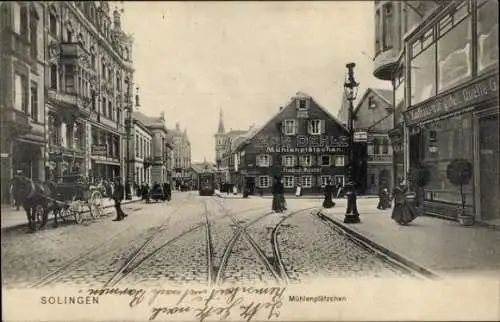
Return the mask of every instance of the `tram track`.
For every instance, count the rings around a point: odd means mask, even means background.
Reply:
[[[262,249],[246,230],[261,220],[273,214],[274,212],[268,212],[258,217],[243,226],[235,215],[223,205],[223,203],[216,199],[213,199],[215,203],[219,205],[230,218],[233,223],[239,228],[232,236],[224,250],[222,258],[216,274],[214,284],[219,286],[224,280],[223,276],[234,247],[239,239],[243,235],[256,254],[260,261],[278,284],[289,284],[289,279],[281,259],[281,254],[277,240],[278,232],[284,221],[294,215],[318,207],[313,207],[305,208],[289,213],[278,222],[273,229],[271,235],[272,258],[268,258]]]

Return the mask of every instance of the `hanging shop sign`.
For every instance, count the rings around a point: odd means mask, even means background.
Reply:
[[[404,117],[409,125],[429,120],[442,115],[459,110],[467,106],[469,106],[494,98],[498,96],[498,74],[484,78],[474,83],[431,101],[423,104],[404,112]]]

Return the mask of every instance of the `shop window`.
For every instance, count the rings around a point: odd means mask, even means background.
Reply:
[[[485,70],[489,70],[490,67],[495,67],[498,62],[498,0],[489,0],[482,3],[478,3],[477,16],[477,38],[478,44],[477,48],[478,64],[477,68],[479,73],[483,72]]]
[[[294,186],[294,177],[292,176],[284,176],[284,187],[287,188],[293,188]]]
[[[423,146],[423,164],[431,171],[430,180],[426,189],[432,193],[426,194],[426,198],[431,196],[433,200],[455,203],[460,203],[460,188],[451,184],[447,178],[446,172],[448,164],[455,159],[465,159],[472,163],[473,156],[472,141],[472,119],[471,115],[460,115],[431,124],[424,130],[424,136],[426,139],[421,141]],[[472,205],[472,189],[473,179],[466,185],[464,185],[463,190],[466,197],[466,204]]]
[[[335,178],[335,184],[339,185],[344,186],[345,181],[345,177],[342,175],[336,175]]]
[[[432,97],[436,95],[436,65],[435,44],[432,44],[421,52],[417,56],[412,59],[411,64],[411,104],[414,105]]]
[[[438,70],[438,88],[440,92],[460,83],[472,75],[472,63],[471,52],[472,48],[471,33],[471,20],[470,16],[458,22],[453,15],[453,27],[443,34],[440,29],[440,37],[437,42]],[[459,17],[463,18],[463,12]],[[466,10],[468,6],[464,6]]]
[[[305,188],[311,188],[312,186],[312,176],[302,176],[302,187]]]
[[[38,87],[36,83],[32,82],[31,87],[31,102],[30,117],[33,121],[38,122]]]
[[[270,183],[269,177],[267,176],[259,176],[259,181],[258,181],[260,189],[261,188],[265,188],[269,187]]]

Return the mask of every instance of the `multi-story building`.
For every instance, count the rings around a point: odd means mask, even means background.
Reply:
[[[148,128],[140,119],[144,119],[144,117],[136,117],[141,112],[134,112],[134,118],[131,132],[132,134],[132,139],[129,144],[129,156],[131,156],[131,162],[134,169],[134,182],[139,184],[146,183],[151,186],[151,168],[153,164],[153,160],[152,156],[153,152],[152,146],[153,136],[152,132]]]
[[[330,178],[335,183],[345,184],[348,140],[348,131],[338,120],[306,94],[297,93],[289,104],[283,108],[260,129],[252,130],[247,134],[233,152],[236,159],[235,166],[243,179],[243,186],[251,194],[257,192],[270,193],[274,176],[279,176],[283,179],[286,192],[292,192],[297,184],[301,185],[304,193],[319,193]]]
[[[164,112],[158,117],[151,117],[136,111],[133,114],[134,119],[139,120],[148,130],[151,134],[151,145],[150,162],[150,181],[153,183],[163,183],[168,180],[167,165],[167,136],[169,132],[165,123]]]
[[[225,130],[223,115],[221,109],[220,113],[217,133],[214,135],[215,139],[215,148],[217,172],[217,184],[235,184],[235,178],[231,177],[231,173],[230,168],[232,151],[231,149],[233,141],[238,137],[246,133],[248,131],[236,130],[230,129],[227,133]]]
[[[132,39],[124,33],[121,27],[121,15],[115,8],[112,21],[108,2],[77,2],[64,1],[46,3],[46,54],[48,58],[46,74],[47,110],[46,116],[48,149],[46,156],[48,168],[52,177],[58,178],[71,173],[75,173],[108,179],[119,176],[125,177],[124,168],[125,142],[124,113],[131,104],[131,93],[133,73],[132,62]]]
[[[169,130],[169,140],[173,141],[174,151],[173,149],[174,167],[173,180],[177,189],[183,184],[190,187],[191,181],[191,175],[190,171],[191,165],[191,145],[187,133],[187,129],[181,130],[179,123],[176,123],[175,129]]]
[[[363,162],[366,162],[366,172],[361,175],[359,184],[365,194],[378,194],[381,187],[391,188],[393,184],[393,176],[392,159],[393,155],[388,134],[393,127],[392,91],[383,89],[368,88],[359,101],[353,112],[354,118],[353,124],[356,131],[367,132],[367,142],[361,146],[367,152],[360,154],[364,156]],[[345,103],[339,112],[339,119],[345,123],[348,121],[345,118],[347,114],[344,110],[348,110]]]
[[[0,17],[1,38],[0,55],[0,109],[1,113],[0,136],[1,152],[0,156],[1,164],[1,182],[2,202],[7,202],[9,198],[9,182],[16,170],[22,170],[24,174],[35,180],[45,180],[45,166],[44,157],[46,152],[45,139],[45,133],[46,115],[44,106],[45,94],[45,80],[44,75],[45,57],[44,50],[45,46],[44,31],[46,26],[45,21],[45,5],[41,2],[30,2],[10,1],[0,3],[1,12]]]
[[[462,0],[435,3],[427,1],[396,2],[378,1],[376,5],[378,12],[386,6],[394,9],[399,8],[386,22],[387,28],[377,33],[377,40],[386,37],[399,45],[398,55],[393,52],[393,64],[382,58],[385,54],[383,47],[375,59],[375,77],[394,81],[396,91],[402,99],[396,106],[396,111],[404,115],[404,126],[395,129],[393,136],[398,143],[403,138],[405,170],[415,167],[426,168],[430,173],[430,178],[423,192],[424,213],[453,218],[457,217],[456,209],[461,203],[461,191],[465,197],[466,212],[475,216],[476,220],[500,225],[500,204],[498,198],[500,193],[498,79],[498,0]],[[471,181],[461,187],[452,185],[448,179],[446,171],[450,162],[459,159],[467,161],[473,169]],[[387,36],[387,31],[397,30],[399,25],[407,28],[403,33]],[[411,19],[416,15],[419,19]]]

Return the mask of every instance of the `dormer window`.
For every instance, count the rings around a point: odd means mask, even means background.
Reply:
[[[368,107],[371,109],[375,109],[377,106],[377,104],[373,96],[370,96],[368,99]]]
[[[298,109],[301,110],[306,110],[308,106],[307,101],[306,99],[299,99],[298,102]]]

